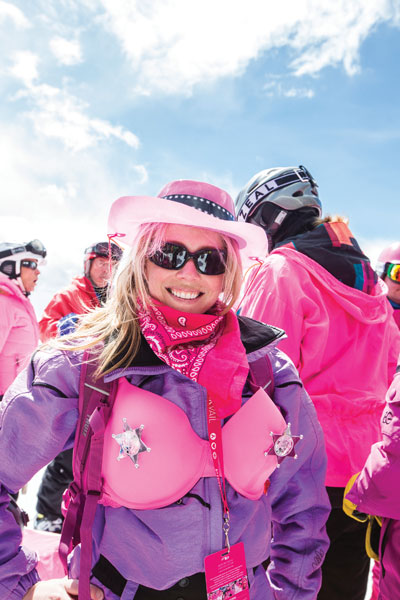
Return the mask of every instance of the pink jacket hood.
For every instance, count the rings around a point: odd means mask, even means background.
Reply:
[[[359,322],[372,325],[384,322],[387,318],[387,285],[379,278],[374,290],[373,294],[369,295],[364,292],[344,284],[337,279],[318,263],[307,256],[293,249],[281,247],[275,250],[271,254],[290,258],[291,263],[307,270],[311,278],[316,280],[323,293],[328,295],[346,312]]]
[[[0,273],[0,293],[9,296],[14,296],[24,301],[26,298],[16,280],[8,278],[4,273]]]

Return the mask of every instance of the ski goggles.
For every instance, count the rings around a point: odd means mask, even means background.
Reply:
[[[395,282],[400,283],[400,264],[398,263],[389,263],[386,270],[386,274],[389,278],[390,279]]]
[[[114,261],[119,261],[122,256],[122,251],[117,245],[111,242],[110,248],[108,242],[100,242],[85,249],[84,253],[90,258],[101,257],[109,258],[110,250],[111,246],[111,259]]]
[[[170,270],[180,270],[191,259],[193,259],[197,271],[205,275],[219,275],[224,273],[226,269],[226,262],[227,254],[226,250],[222,250],[214,248],[207,248],[201,249],[193,253],[189,252],[185,246],[172,243],[166,243],[162,248],[149,257],[149,260],[159,267]]]
[[[30,269],[35,270],[38,268],[38,262],[34,260],[24,259],[25,260],[21,260],[21,267],[25,267]]]
[[[46,248],[45,247],[41,241],[37,239],[36,239],[24,245],[26,246],[25,247],[26,251],[36,254],[45,258],[47,254]]]

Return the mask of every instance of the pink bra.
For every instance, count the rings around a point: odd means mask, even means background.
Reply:
[[[178,500],[188,493],[200,478],[215,476],[208,439],[203,441],[193,430],[187,416],[183,410],[165,398],[130,384],[124,377],[118,381],[118,388],[112,413],[105,429],[102,472],[103,480],[103,495],[99,503],[115,507],[122,506],[134,509],[153,509],[166,506]],[[259,499],[263,493],[265,482],[278,465],[277,456],[273,453],[264,455],[288,427],[279,410],[265,391],[260,388],[228,421],[222,429],[225,477],[237,492],[252,500]]]

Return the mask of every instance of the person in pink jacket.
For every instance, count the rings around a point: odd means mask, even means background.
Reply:
[[[400,345],[400,337],[386,297],[386,287],[376,275],[343,218],[321,218],[322,210],[316,182],[307,169],[301,166],[267,169],[254,176],[242,190],[236,201],[237,219],[261,225],[267,235],[270,254],[247,274],[239,310],[241,314],[283,328],[288,336],[280,344],[280,348],[292,359],[316,408],[318,417],[324,431],[328,460],[326,484],[332,507],[326,528],[331,542],[323,567],[323,577],[319,600],[364,600],[370,562],[364,551],[365,525],[352,520],[342,512],[342,500],[345,486],[352,475],[361,469],[373,443],[380,439],[379,420],[383,405],[383,398],[395,371]]]
[[[46,255],[46,251],[42,243],[38,239],[26,244],[8,243],[0,243],[0,399],[18,374],[26,365],[30,356],[38,344],[39,338],[38,324],[33,307],[28,297],[35,287],[40,273],[38,266]]]
[[[393,315],[396,323],[400,330],[400,242],[397,242],[383,249],[378,258],[376,269],[377,273],[387,285],[388,289],[387,297],[393,309]]]
[[[382,517],[382,525],[379,542],[380,577],[379,582],[379,592],[377,596],[380,600],[392,600],[399,597],[400,585],[400,365],[386,396],[386,405],[382,413],[381,422],[382,441],[378,442],[372,446],[370,453],[360,474],[356,477],[347,494],[344,503],[344,510],[350,515],[361,520],[366,519],[368,514]]]

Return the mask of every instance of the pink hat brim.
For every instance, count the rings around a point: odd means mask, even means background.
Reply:
[[[139,226],[145,223],[162,223],[183,225],[209,229],[236,240],[242,253],[246,257],[264,257],[267,253],[267,238],[262,228],[249,223],[224,220],[213,216],[187,205],[163,198],[146,196],[126,196],[118,199],[111,206],[108,221],[108,232],[109,236],[118,235],[122,243],[131,246],[136,238]]]

